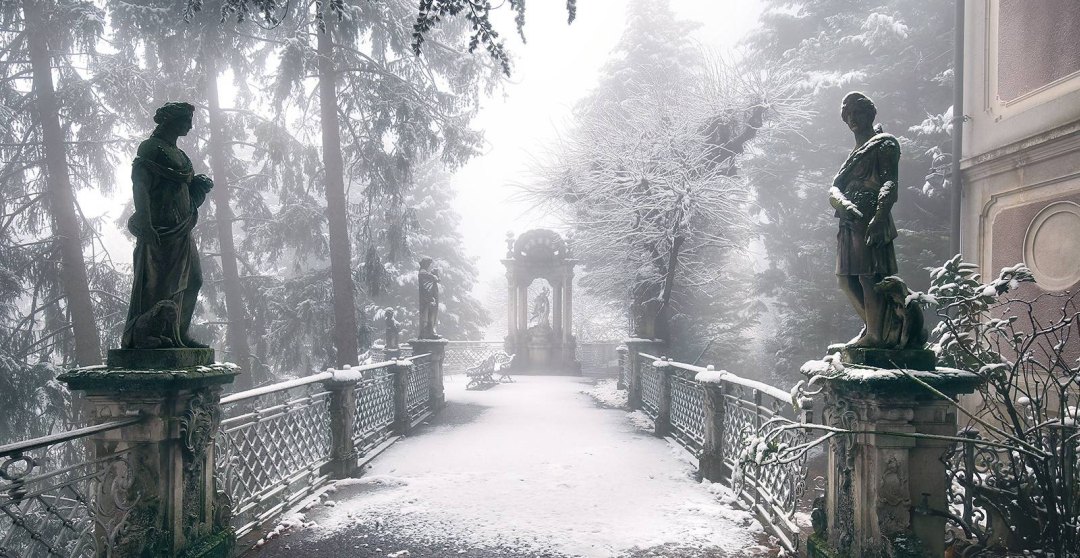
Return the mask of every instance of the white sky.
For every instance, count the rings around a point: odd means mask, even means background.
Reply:
[[[485,131],[486,151],[458,171],[453,180],[457,193],[456,206],[463,219],[463,233],[470,255],[478,258],[481,285],[493,275],[502,275],[505,271],[500,261],[505,253],[505,234],[509,229],[518,234],[535,227],[561,228],[558,217],[531,210],[527,202],[517,199],[518,187],[529,180],[533,161],[547,151],[560,132],[569,128],[571,108],[595,86],[598,72],[619,40],[624,27],[626,6],[632,0],[578,0],[577,20],[567,27],[565,2],[529,2],[525,32],[528,43],[523,45],[515,32],[506,41],[514,59],[513,76],[505,88],[483,104],[475,123],[477,128]],[[702,23],[695,37],[705,49],[730,50],[755,24],[761,9],[757,0],[718,1],[714,0],[670,0],[679,18]],[[507,10],[502,10],[499,29],[506,34],[514,29]]]

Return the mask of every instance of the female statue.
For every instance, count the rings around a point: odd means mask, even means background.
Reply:
[[[133,261],[134,275],[131,299],[122,345],[126,349],[149,348],[204,348],[208,346],[190,338],[189,329],[202,279],[200,262],[196,244],[191,232],[198,219],[198,210],[214,184],[208,176],[194,174],[191,160],[176,144],[177,138],[191,131],[194,106],[184,102],[170,102],[155,111],[154,121],[157,125],[151,137],[140,144],[132,169],[133,192],[135,211],[128,222],[128,229],[136,238]],[[178,310],[172,324],[151,338],[142,334],[136,323],[162,301],[172,301]]]

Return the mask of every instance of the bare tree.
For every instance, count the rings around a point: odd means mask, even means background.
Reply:
[[[713,287],[725,274],[723,254],[744,248],[749,231],[747,185],[739,173],[741,157],[769,118],[782,125],[799,112],[794,103],[778,102],[785,87],[784,80],[713,60],[675,82],[668,74],[630,84],[619,98],[600,96],[577,112],[577,127],[556,148],[549,162],[540,169],[541,182],[529,191],[534,198],[566,214],[577,232],[573,248],[587,264],[586,289],[601,286],[611,292],[630,293],[635,336],[666,339],[676,291]]]

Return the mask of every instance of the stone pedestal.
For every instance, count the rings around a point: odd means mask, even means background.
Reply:
[[[916,512],[918,506],[941,510],[947,509],[945,498],[946,472],[940,457],[953,442],[911,436],[917,434],[955,436],[957,432],[957,408],[899,371],[864,367],[848,363],[843,371],[826,380],[824,386],[824,419],[826,424],[855,432],[837,435],[829,443],[824,516],[827,520],[826,528],[812,537],[809,546],[810,556],[877,557],[944,556],[945,521],[943,517]],[[980,380],[975,374],[951,369],[910,373],[951,398],[975,391]]]
[[[732,472],[724,460],[724,431],[726,407],[725,403],[723,382],[717,380],[723,372],[717,373],[711,365],[707,367],[709,377],[698,380],[704,392],[705,421],[702,451],[699,457],[699,472],[702,477],[713,482],[723,482],[731,477]]]
[[[214,442],[221,416],[219,401],[223,386],[232,382],[239,372],[235,365],[213,363],[213,350],[197,350],[187,355],[181,350],[161,350],[163,367],[137,369],[116,367],[117,361],[152,363],[157,350],[127,351],[119,357],[110,351],[110,365],[71,370],[59,377],[71,390],[84,392],[89,412],[88,421],[93,424],[139,415],[146,417],[143,422],[123,429],[101,433],[93,440],[96,457],[102,459],[120,455],[125,465],[126,482],[118,484],[126,494],[117,499],[131,503],[124,529],[115,535],[113,554],[120,556],[229,556],[233,542],[233,533],[229,526],[231,505],[224,493],[218,492],[213,478]],[[98,508],[97,513],[104,518],[118,511]],[[201,363],[179,368],[166,366],[177,362]]]
[[[665,344],[662,340],[630,338],[623,342],[627,349],[626,357],[629,361],[630,371],[629,380],[627,388],[628,394],[628,404],[631,409],[641,409],[641,371],[639,354],[644,353],[660,357],[665,350]]]
[[[431,354],[431,372],[432,376],[430,381],[431,391],[432,410],[437,412],[445,406],[444,375],[444,365],[446,346],[449,341],[445,339],[414,339],[409,341],[413,355]]]

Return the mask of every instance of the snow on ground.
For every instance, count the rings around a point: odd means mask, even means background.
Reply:
[[[604,407],[621,409],[628,407],[628,391],[617,389],[617,380],[608,378],[596,380],[596,383],[584,392],[594,398],[598,403]]]
[[[500,385],[485,391],[466,392],[463,378],[447,379],[448,407],[428,426],[395,444],[376,459],[362,478],[340,482],[331,507],[319,506],[307,514],[316,524],[300,534],[302,539],[333,539],[390,526],[399,540],[477,549],[512,549],[525,555],[565,555],[589,557],[644,555],[643,549],[678,549],[664,556],[743,556],[766,555],[761,530],[749,513],[733,508],[719,486],[696,482],[684,452],[640,430],[626,411],[598,407],[584,391],[588,387],[580,378],[517,376],[517,383]],[[382,555],[410,549],[406,544],[380,549]],[[423,553],[415,546],[411,556],[436,555]]]

